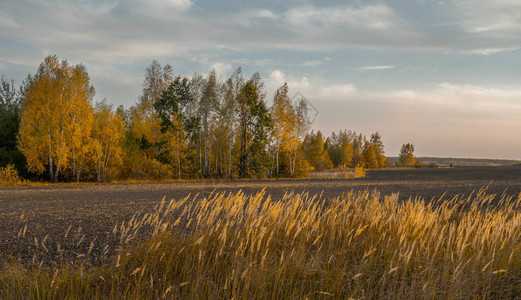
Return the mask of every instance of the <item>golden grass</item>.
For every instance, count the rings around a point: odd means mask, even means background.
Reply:
[[[419,198],[401,202],[396,195],[383,197],[377,192],[348,193],[337,199],[318,199],[305,194],[287,195],[276,201],[265,196],[264,191],[250,197],[241,194],[213,194],[203,199],[186,198],[179,201],[160,202],[153,213],[135,215],[130,221],[115,226],[113,232],[120,236],[121,248],[111,262],[102,266],[90,266],[75,262],[49,267],[21,265],[15,262],[0,265],[0,298],[103,298],[158,299],[162,298],[195,299],[237,298],[246,299],[330,299],[488,298],[516,298],[521,296],[521,196],[516,199],[502,195],[501,199],[481,191],[465,198],[441,199],[427,204]],[[148,232],[148,239],[139,239],[140,233]]]
[[[358,166],[352,169],[334,169],[321,171],[317,171],[311,172],[308,178],[315,179],[347,179],[360,178],[364,178],[366,174],[366,170],[361,167],[362,166]]]

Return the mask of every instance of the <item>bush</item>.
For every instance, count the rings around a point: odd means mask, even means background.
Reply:
[[[346,172],[344,177],[345,179],[356,178],[364,178],[366,174],[366,172],[364,168],[359,164],[354,168],[354,169],[348,172]]]
[[[160,180],[174,177],[173,176],[173,172],[170,166],[162,163],[155,159],[147,157],[148,156],[143,156],[139,164],[134,171],[133,178],[144,179]]]
[[[5,167],[1,167],[0,170],[0,185],[6,185],[13,186],[22,183],[23,181],[19,176],[18,172],[14,166],[15,165],[9,164]]]

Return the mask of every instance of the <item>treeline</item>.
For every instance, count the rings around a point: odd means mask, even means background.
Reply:
[[[50,181],[105,181],[114,179],[213,178],[225,178],[304,177],[312,170],[361,166],[367,168],[379,168],[387,165],[381,136],[376,132],[369,138],[351,131],[341,131],[326,138],[319,132],[310,131],[311,124],[306,99],[291,100],[288,94],[288,87],[286,83],[275,92],[272,105],[267,105],[264,84],[258,72],[246,79],[239,68],[228,78],[223,80],[212,70],[205,76],[197,73],[191,77],[175,76],[170,65],[162,66],[154,60],[146,69],[142,92],[134,106],[125,109],[121,106],[116,109],[104,100],[98,103],[92,103],[95,92],[84,64],[73,65],[49,55],[34,75],[29,75],[17,90],[12,82],[2,78],[0,96],[0,167],[12,164],[24,178],[46,178]]]

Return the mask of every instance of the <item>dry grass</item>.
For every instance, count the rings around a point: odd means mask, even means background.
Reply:
[[[307,178],[314,179],[347,179],[360,178],[364,178],[366,174],[366,170],[359,166],[352,169],[335,169],[320,171],[316,171],[311,173]]]
[[[135,299],[182,298],[244,298],[296,299],[399,298],[515,298],[521,295],[521,215],[520,208],[521,196],[516,199],[504,196],[500,200],[482,191],[465,198],[442,199],[428,204],[418,198],[400,203],[397,196],[382,197],[376,192],[349,193],[338,199],[318,199],[304,195],[287,195],[275,201],[265,196],[264,191],[248,198],[242,194],[215,194],[199,201],[189,197],[179,201],[160,202],[153,213],[136,215],[129,221],[114,227],[114,233],[120,237],[121,247],[112,261],[101,266],[93,266],[74,261],[53,266],[21,265],[14,261],[0,265],[0,298],[128,298]],[[147,233],[148,239],[138,239],[141,233]]]

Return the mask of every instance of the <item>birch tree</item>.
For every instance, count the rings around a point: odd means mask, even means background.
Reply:
[[[288,160],[289,164],[289,171],[291,176],[293,173],[293,152],[296,151],[298,142],[297,131],[297,117],[290,100],[288,96],[288,86],[286,83],[278,89],[275,93],[273,104],[270,110],[273,123],[273,135],[275,143],[275,156],[276,176],[279,177],[279,155],[281,151],[288,152],[289,156]]]
[[[81,65],[72,66],[66,61],[59,61],[57,56],[48,56],[39,67],[37,73],[30,78],[22,103],[21,112],[21,120],[19,134],[19,147],[25,156],[30,170],[42,174],[47,169],[49,180],[53,182],[57,181],[61,172],[70,166],[71,159],[77,152],[79,145],[83,145],[85,136],[90,134],[89,124],[81,135],[78,130],[83,128],[83,119],[89,116],[79,116],[76,110],[88,115],[94,91],[85,68]]]
[[[138,138],[142,140],[144,144],[150,145],[149,149],[145,149],[146,154],[152,158],[158,159],[161,153],[161,145],[163,141],[163,137],[161,131],[161,122],[154,108],[154,103],[160,98],[162,93],[170,84],[173,80],[173,68],[168,64],[163,67],[155,60],[146,68],[145,74],[145,78],[143,82],[143,91],[136,105],[131,111],[131,128],[133,132]]]
[[[107,104],[105,100],[96,104],[94,110],[94,124],[92,133],[93,147],[93,157],[95,161],[96,174],[98,182],[107,181],[110,177],[115,175],[117,167],[121,166],[123,153],[122,145],[125,137],[125,124],[121,114],[114,111],[112,105]]]

